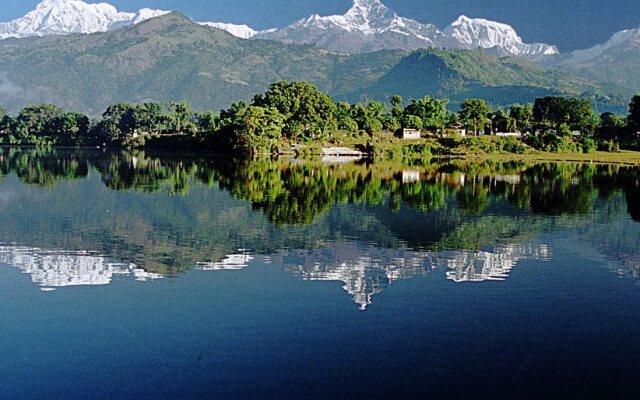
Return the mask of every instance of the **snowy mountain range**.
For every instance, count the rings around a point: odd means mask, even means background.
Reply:
[[[88,33],[103,32],[138,23],[142,21],[169,13],[165,11],[146,9],[142,9],[135,13],[120,12],[114,6],[105,3],[95,4],[88,4],[79,0],[43,0],[35,9],[22,17],[10,22],[0,23],[0,38],[57,35],[62,35],[76,33]]]
[[[235,36],[244,39],[249,39],[260,33],[247,25],[240,25],[228,23],[214,22],[202,22],[201,25],[208,26],[213,28],[220,29],[226,31]]]
[[[483,48],[484,49],[497,49],[513,55],[528,56],[547,56],[559,53],[557,47],[541,43],[527,44],[520,38],[514,28],[508,25],[483,19],[472,19],[465,16],[461,16],[444,30],[445,35],[454,39],[462,48],[469,49]]]
[[[311,44],[339,52],[360,53],[386,49],[400,49],[411,50],[430,47],[440,47],[450,49],[493,49],[502,54],[532,57],[550,55],[558,53],[557,47],[544,44],[525,44],[513,28],[507,25],[486,20],[461,17],[443,31],[431,24],[425,24],[399,16],[378,0],[354,0],[353,6],[343,15],[329,16],[314,15],[296,22],[286,28],[257,31],[248,26],[217,22],[202,22],[201,24],[226,31],[240,38],[272,39],[288,43]],[[20,18],[10,22],[0,23],[0,38],[103,32],[140,22],[170,12],[161,10],[143,9],[135,13],[120,12],[110,4],[88,4],[80,0],[44,0],[32,11]]]
[[[606,42],[587,49],[574,51],[574,52],[551,59],[556,66],[574,66],[592,62],[601,57],[609,55],[608,59],[632,49],[640,47],[640,28],[624,30],[616,33]]]
[[[617,53],[640,46],[640,28],[618,32],[607,42],[588,49],[560,55],[556,46],[539,43],[527,44],[510,25],[483,19],[476,19],[462,16],[443,29],[399,16],[378,0],[354,0],[351,8],[343,15],[326,16],[312,15],[283,28],[258,31],[249,26],[218,22],[200,22],[201,25],[223,30],[243,39],[269,39],[286,43],[309,44],[343,53],[363,53],[386,49],[397,49],[412,50],[431,47],[451,49],[484,49],[498,55],[513,55],[522,56],[556,66],[574,66],[600,59],[606,54]],[[171,12],[146,8],[134,13],[122,12],[107,3],[90,4],[80,0],[44,0],[23,17],[12,21],[0,23],[0,38],[57,35],[104,32],[141,22]]]
[[[543,44],[526,44],[511,26],[483,19],[473,19],[463,16],[442,31],[433,24],[425,24],[399,16],[387,7],[379,0],[354,0],[353,6],[344,15],[324,16],[314,15],[296,22],[285,28],[269,32],[257,32],[256,37],[266,39],[273,39],[289,43],[312,44],[338,51],[352,53],[374,51],[384,49],[400,49],[411,50],[430,47],[440,47],[450,49],[494,49],[501,53],[513,55],[533,57],[557,54],[559,50],[554,46]]]

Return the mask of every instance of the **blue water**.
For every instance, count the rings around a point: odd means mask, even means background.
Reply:
[[[265,222],[264,212],[216,187],[195,187],[182,197],[132,191],[118,192],[102,189],[100,175],[94,171],[87,177],[46,187],[26,184],[9,173],[0,184],[0,193],[9,194],[0,218],[5,223],[0,248],[0,389],[1,399],[172,398],[272,399],[329,398],[638,398],[640,365],[640,287],[634,273],[634,242],[639,223],[632,220],[622,197],[593,198],[588,214],[541,217],[549,228],[519,236],[508,230],[498,242],[495,236],[472,249],[439,249],[386,239],[403,234],[394,227],[378,238],[379,221],[406,217],[402,212],[388,215],[377,209],[382,205],[336,204],[305,226]],[[159,266],[147,269],[124,256],[138,252],[173,264],[191,249],[205,249],[200,223],[210,227],[211,236],[225,230],[229,243],[216,239],[196,263],[178,273],[162,273]],[[54,213],[54,197],[72,204],[97,192],[107,204],[124,204],[94,221],[99,200]],[[491,206],[472,221],[461,221],[453,206],[437,216],[463,223],[489,224],[499,216]],[[200,206],[202,197],[216,199],[216,225]],[[167,201],[173,213],[190,216],[190,231],[163,212]],[[290,247],[264,232],[283,232],[306,246]],[[272,249],[255,250],[237,247],[251,240],[277,245]],[[131,225],[127,234],[119,231],[116,214],[125,214]],[[211,249],[226,244],[227,257],[213,260]],[[475,280],[455,267],[476,264]],[[236,216],[247,213],[257,222],[247,225]],[[27,209],[35,221],[16,211],[18,204]],[[78,249],[73,246],[98,246],[102,239],[110,247]],[[343,221],[344,215],[358,215],[358,221]],[[525,213],[524,222],[534,224],[534,215]],[[488,265],[495,267],[493,273],[479,273]],[[517,212],[502,204],[512,219]],[[47,225],[54,232],[33,231]],[[90,226],[88,234],[76,226]],[[155,229],[132,228],[149,224]],[[358,225],[353,231],[341,225]],[[430,219],[436,211],[424,211]],[[497,228],[508,223],[498,219]]]

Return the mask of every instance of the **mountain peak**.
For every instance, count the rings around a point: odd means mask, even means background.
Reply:
[[[462,47],[472,49],[477,48],[492,49],[496,48],[513,55],[521,55],[535,57],[557,54],[559,50],[554,46],[539,43],[531,44],[526,44],[511,25],[480,18],[471,18],[465,15],[462,15],[444,30],[445,34],[451,37],[460,43]]]
[[[104,32],[124,26],[138,23],[144,20],[168,13],[167,11],[143,9],[136,13],[119,12],[114,6],[106,3],[90,4],[80,0],[43,0],[31,11],[24,16],[10,22],[0,23],[0,38],[54,35],[63,35],[75,33],[87,33]]]
[[[352,13],[367,14],[369,15],[390,10],[379,0],[354,0],[351,8],[347,12],[347,14]]]
[[[461,15],[450,25],[453,26],[466,25],[491,26],[498,27],[502,28],[506,30],[510,30],[515,32],[514,28],[509,25],[502,23],[481,18],[472,18],[465,15]]]
[[[377,25],[383,24],[394,18],[396,15],[379,0],[354,0],[352,7],[347,11],[344,17],[350,24],[360,28],[362,30],[366,31]]]
[[[467,23],[469,23],[472,19],[467,16],[463,14],[464,15],[460,15],[452,24],[453,25],[459,25]]]
[[[290,43],[311,44],[341,52],[353,53],[392,49],[412,50],[431,47],[455,49],[473,49],[480,48],[496,50],[500,54],[540,57],[559,53],[556,47],[543,44],[526,44],[511,26],[501,23],[462,15],[443,31],[432,25],[399,16],[379,0],[353,0],[352,6],[343,15],[323,16],[315,15],[300,20],[285,28],[258,32],[245,25],[205,22],[200,24],[225,30],[237,37],[271,39]],[[0,38],[103,32],[134,24],[168,13],[160,10],[142,9],[136,13],[121,12],[108,3],[88,4],[81,0],[43,0],[30,12],[23,17],[7,23],[0,23]]]
[[[354,0],[350,9],[344,15],[324,16],[315,15],[297,22],[280,30],[258,33],[258,38],[278,40],[288,43],[313,44],[333,50],[348,53],[373,51],[385,49],[415,50],[422,48],[475,49],[480,48],[497,50],[499,54],[539,57],[558,53],[557,48],[543,44],[525,44],[511,26],[505,24],[484,19],[476,19],[462,15],[442,32],[435,26],[399,16],[379,0]]]

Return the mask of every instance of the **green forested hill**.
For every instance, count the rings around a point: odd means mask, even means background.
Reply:
[[[387,51],[358,55],[344,55],[309,46],[289,45],[263,40],[248,41],[236,38],[225,32],[195,24],[181,14],[174,13],[119,30],[100,34],[0,40],[0,106],[15,110],[29,103],[51,102],[63,107],[98,115],[109,105],[117,102],[172,101],[189,101],[198,109],[226,109],[233,101],[248,100],[256,93],[263,92],[270,83],[280,80],[303,80],[313,83],[339,100],[359,100],[363,97],[382,100],[389,94],[398,93],[409,99],[426,95],[450,97],[456,100],[468,96],[485,97],[495,104],[504,104],[516,101],[530,101],[544,93],[586,95],[615,107],[625,103],[624,97],[608,96],[616,90],[605,91],[587,81],[547,70],[525,61],[511,58],[498,58],[476,51],[424,51],[409,54],[401,51]]]
[[[361,91],[375,98],[398,92],[409,98],[416,98],[426,93],[451,99],[454,103],[470,97],[481,97],[496,105],[528,102],[537,97],[553,95],[567,95],[588,98],[598,108],[615,108],[623,106],[631,93],[611,84],[604,88],[583,78],[579,78],[556,70],[549,70],[518,57],[496,57],[481,51],[456,50],[452,51],[444,50],[430,49],[415,52],[403,58],[390,72],[367,88]]]
[[[586,61],[568,65],[560,66],[570,72],[588,79],[596,80],[600,82],[609,82],[615,85],[624,87],[635,93],[640,91],[640,51],[640,46],[636,41],[635,45],[622,48],[614,48],[607,51],[593,59]]]

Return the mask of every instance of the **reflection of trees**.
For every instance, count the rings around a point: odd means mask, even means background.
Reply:
[[[627,190],[626,197],[628,207],[628,211],[631,217],[636,221],[640,221],[640,187],[636,187],[635,189],[631,189]]]
[[[475,179],[472,184],[466,185],[460,190],[457,195],[460,207],[462,210],[477,214],[480,214],[485,211],[489,204],[490,198],[488,189],[480,185],[476,185]]]
[[[493,198],[506,198],[515,207],[543,215],[589,214],[596,198],[611,198],[621,191],[626,194],[629,215],[640,221],[639,191],[637,169],[569,163],[565,164],[554,163],[527,165],[521,162],[477,162],[455,161],[410,166],[375,164],[326,165],[319,162],[263,159],[252,161],[241,161],[230,159],[202,159],[176,156],[166,157],[151,156],[144,153],[63,151],[51,149],[5,149],[0,150],[0,170],[4,176],[12,171],[25,183],[51,186],[62,180],[87,177],[89,160],[99,172],[106,186],[116,191],[133,190],[147,192],[163,191],[168,194],[186,195],[195,181],[209,186],[218,185],[238,198],[248,200],[255,209],[262,210],[271,222],[282,224],[308,224],[337,204],[347,203],[377,205],[387,203],[391,209],[398,210],[404,205],[427,213],[447,207],[447,196],[454,195],[460,209],[471,214],[483,215]]]
[[[507,196],[512,203],[518,207],[528,209],[535,213],[549,215],[578,214],[587,214],[592,210],[594,201],[598,193],[593,183],[593,166],[578,164],[543,164],[532,167],[522,174],[522,181],[513,192]]]
[[[168,194],[185,194],[189,192],[190,182],[196,171],[195,165],[191,162],[185,162],[169,160],[162,161],[147,156],[143,153],[111,153],[103,157],[98,158],[94,162],[95,167],[101,172],[103,181],[109,189],[120,191],[134,189],[147,192],[156,192],[166,187]]]
[[[13,171],[23,182],[50,186],[61,180],[85,177],[88,173],[87,159],[98,169],[106,186],[114,190],[163,191],[169,194],[186,195],[195,181],[209,186],[218,185],[236,197],[248,200],[255,209],[262,210],[271,222],[282,224],[309,224],[336,204],[363,203],[374,205],[387,203],[391,209],[398,210],[404,205],[427,213],[447,206],[448,195],[455,195],[458,208],[471,214],[482,215],[491,204],[491,198],[506,198],[515,207],[543,215],[587,214],[592,210],[595,197],[610,198],[620,191],[625,191],[630,216],[640,221],[637,169],[579,164],[546,163],[529,166],[521,162],[476,162],[454,161],[413,166],[407,171],[402,165],[352,164],[335,166],[319,163],[264,159],[249,161],[150,156],[144,153],[62,151],[50,149],[35,149],[23,150],[13,148],[0,151],[0,169],[5,175]]]
[[[403,184],[399,189],[401,199],[410,206],[426,212],[440,209],[446,206],[446,196],[448,191],[447,186],[441,183],[417,182],[413,184]]]
[[[351,238],[393,248],[400,242],[416,249],[471,250],[506,239],[521,241],[545,231],[574,228],[613,201],[625,202],[631,217],[640,221],[638,171],[634,168],[572,164],[540,164],[451,161],[407,166],[387,163],[331,165],[315,162],[263,159],[252,161],[172,156],[157,156],[144,153],[0,149],[0,173],[17,175],[22,182],[40,185],[55,185],[63,180],[87,177],[95,185],[105,185],[112,190],[132,192],[123,197],[72,184],[66,199],[41,193],[48,207],[34,215],[26,209],[20,213],[21,223],[9,214],[1,218],[6,240],[55,248],[74,250],[92,249],[144,267],[148,271],[175,275],[200,262],[215,262],[241,248],[268,253],[281,248],[315,248],[328,241]],[[547,215],[567,215],[567,218],[546,218]],[[89,176],[89,165],[99,172]],[[157,195],[135,196],[136,191]],[[222,191],[208,189],[218,186]]]
[[[254,208],[264,211],[270,221],[281,224],[294,223],[309,224],[336,204],[351,203],[383,204],[387,198],[389,207],[396,210],[404,205],[428,212],[446,207],[448,194],[454,194],[459,208],[473,214],[482,214],[491,203],[491,197],[505,197],[516,207],[539,214],[552,215],[589,213],[596,197],[610,198],[620,191],[625,191],[631,216],[639,220],[637,169],[579,164],[539,164],[530,166],[517,162],[500,163],[455,161],[414,166],[408,171],[402,165],[390,166],[356,164],[331,166],[320,163],[300,163],[283,160],[260,159],[255,161],[211,160],[183,157],[155,157],[142,153],[113,152],[105,153],[10,148],[0,151],[0,169],[5,175],[13,171],[23,182],[51,186],[61,180],[85,177],[88,173],[87,159],[98,169],[106,186],[114,190],[163,191],[169,194],[187,194],[195,180],[210,186],[217,184],[235,196],[250,201]]]
[[[250,162],[229,163],[221,168],[219,185],[235,196],[249,200],[256,209],[263,210],[271,222],[282,223],[309,224],[335,204],[365,202],[371,204],[378,204],[382,202],[383,196],[382,180],[374,178],[364,166],[334,167],[318,164],[281,162],[264,159]]]
[[[63,180],[72,180],[86,177],[89,170],[87,157],[83,152],[75,151],[58,151],[50,149],[32,149],[0,148],[0,172],[4,175],[14,172],[19,179],[28,184],[50,187]]]

